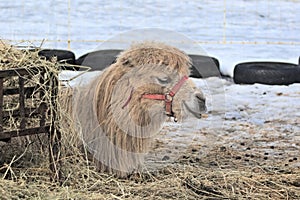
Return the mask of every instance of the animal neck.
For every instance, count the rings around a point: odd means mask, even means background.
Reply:
[[[140,91],[136,91],[132,93],[130,101],[127,106],[123,107],[128,97],[124,98],[124,94],[130,94],[132,87],[125,82],[120,82],[122,75],[122,73],[116,75],[112,77],[107,75],[111,71],[106,71],[96,83],[95,92],[93,96],[94,108],[93,113],[96,113],[96,120],[99,126],[96,132],[93,127],[89,128],[94,132],[91,135],[91,139],[86,140],[92,145],[91,150],[96,158],[99,162],[99,168],[106,171],[106,170],[111,169],[114,171],[130,172],[143,162],[144,157],[151,147],[153,138],[158,134],[167,117],[164,111],[164,101],[158,102],[149,101],[144,104],[139,103],[141,99]],[[116,86],[117,83],[121,84]]]

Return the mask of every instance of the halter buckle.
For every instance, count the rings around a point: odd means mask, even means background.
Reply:
[[[165,96],[165,102],[172,102],[173,101],[173,97],[170,93],[166,93]]]
[[[170,95],[170,93],[166,93],[165,96],[165,101],[164,99],[165,103],[165,109],[166,115],[170,117],[174,117],[174,114],[172,108],[173,97],[174,96]]]

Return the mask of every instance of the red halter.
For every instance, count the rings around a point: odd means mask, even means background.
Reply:
[[[177,119],[172,109],[172,106],[173,98],[175,95],[179,90],[188,78],[188,76],[183,76],[179,81],[171,90],[171,91],[165,94],[146,94],[142,95],[142,98],[148,99],[159,100],[165,101],[165,107],[166,115],[170,117],[174,117],[174,121],[177,122]]]

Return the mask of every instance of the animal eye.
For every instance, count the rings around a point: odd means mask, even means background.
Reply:
[[[157,82],[158,80],[159,84],[165,85],[169,83],[170,82],[170,78],[168,77],[157,77]]]

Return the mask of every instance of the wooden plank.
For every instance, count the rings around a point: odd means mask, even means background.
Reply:
[[[40,107],[41,110],[40,111],[41,115],[40,126],[44,126],[46,122],[46,114],[47,106],[46,104],[42,107]],[[45,83],[45,73],[42,73],[40,77],[40,80],[39,81],[41,85],[44,85]],[[42,99],[44,98],[45,94],[44,90],[40,90],[39,93],[39,98]],[[48,89],[50,88],[47,88],[47,85],[46,88]]]
[[[3,130],[3,78],[0,78],[0,134]]]
[[[42,133],[48,133],[50,129],[50,126],[43,126],[45,127],[41,127],[29,128],[21,130],[7,131],[0,133],[0,140],[10,139],[10,138],[22,136],[31,135]]]
[[[6,95],[14,95],[19,94],[19,88],[4,88],[3,90],[3,94]],[[30,95],[32,95],[36,89],[36,87],[24,87],[24,91],[26,98],[30,97]]]
[[[5,78],[15,76],[22,76],[26,75],[35,74],[39,73],[40,71],[44,71],[44,69],[40,67],[31,67],[29,68],[18,68],[6,70],[0,70],[0,78]]]
[[[25,117],[35,117],[41,114],[40,108],[32,107],[34,108],[25,108],[24,110],[25,114]],[[19,110],[16,110],[12,111],[3,111],[3,119],[5,119],[9,117],[18,117],[20,116],[20,112],[22,111]]]
[[[25,129],[26,125],[25,110],[25,102],[24,85],[24,79],[21,75],[19,78],[19,106],[21,122],[20,123],[20,129]]]

